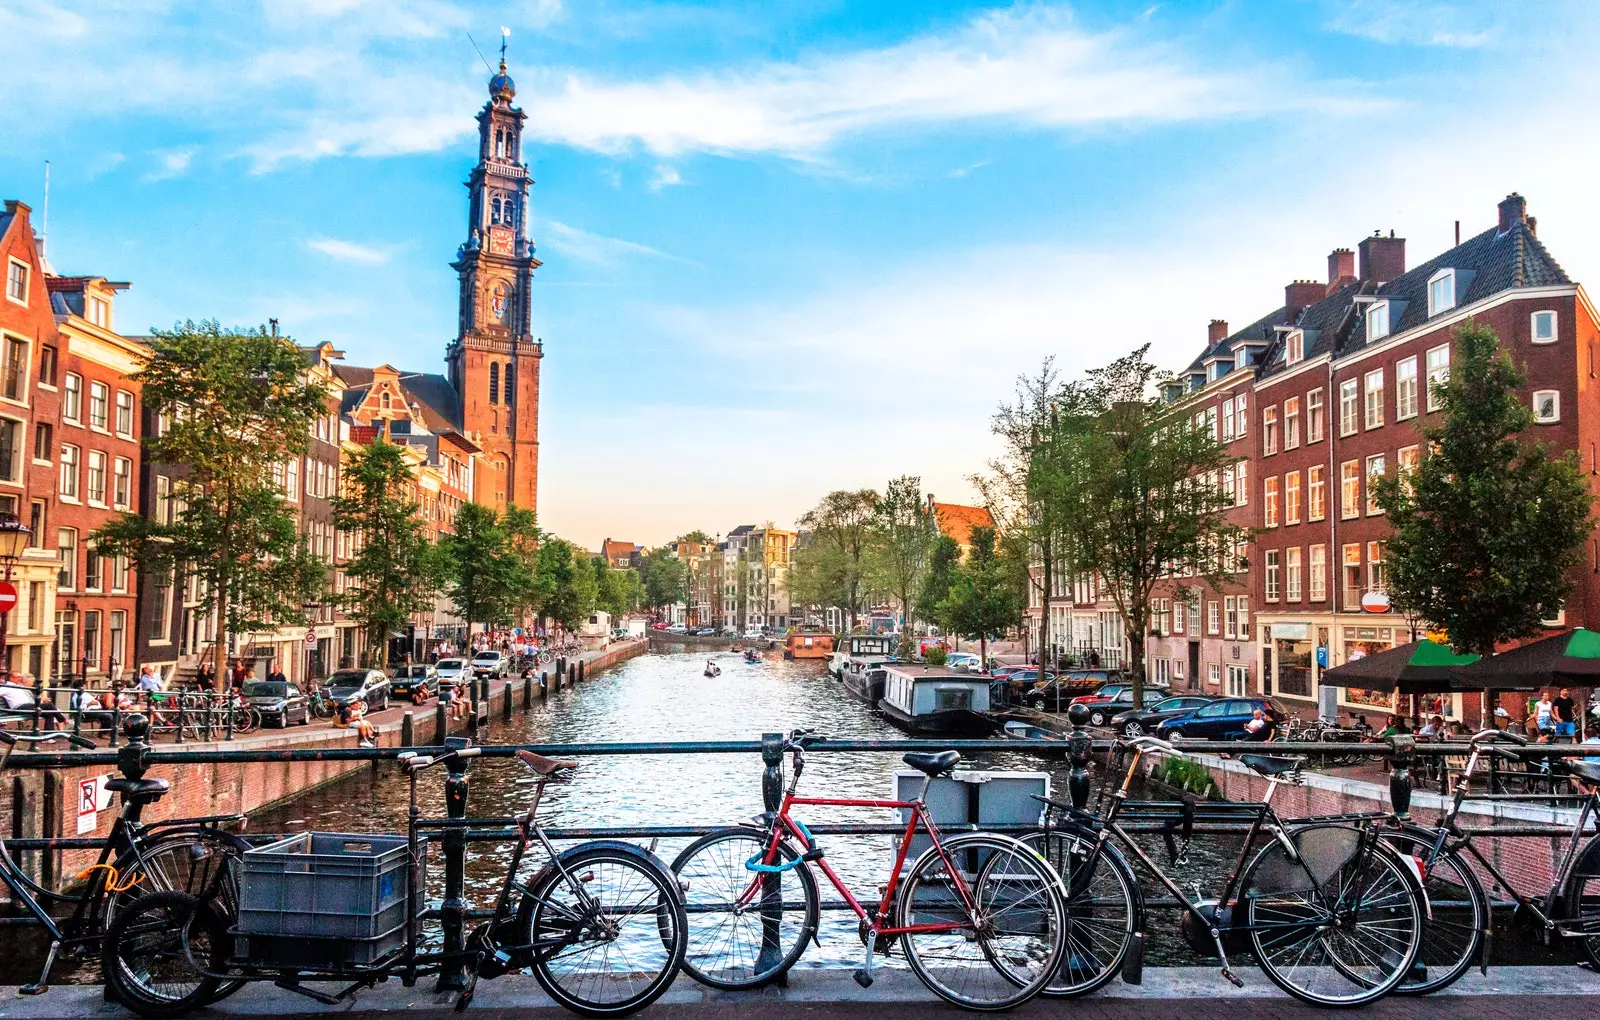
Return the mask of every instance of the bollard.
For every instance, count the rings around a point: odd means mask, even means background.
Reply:
[[[508,678],[507,683],[502,691],[501,717],[503,721],[509,721],[512,717],[513,700],[512,695],[512,688]]]
[[[539,697],[544,698],[548,696],[549,676],[545,671],[541,670],[538,677],[539,685]]]
[[[762,921],[762,943],[755,966],[758,972],[770,970],[776,966],[781,956],[779,929],[782,917],[782,891],[780,877],[777,873],[764,873],[762,879],[761,905]],[[763,817],[765,825],[774,825],[783,797],[783,754],[784,736],[780,733],[763,733],[761,756],[766,767],[762,779]],[[787,987],[787,973],[777,979],[779,986]]]
[[[402,747],[416,747],[413,712],[409,710],[402,715],[400,734],[400,742]],[[374,767],[377,763],[377,759],[374,759]]]
[[[571,687],[575,685],[577,680],[577,673],[578,667],[575,665],[568,665],[568,674],[566,680],[566,686]]]
[[[1395,734],[1389,737],[1388,741],[1393,751],[1390,776],[1390,790],[1391,804],[1395,814],[1401,820],[1408,820],[1412,791],[1412,765],[1415,759],[1415,738],[1410,735]]]
[[[449,710],[449,703],[453,694],[448,690],[442,690],[439,698],[435,706],[435,730],[432,743],[441,743],[448,734]]]
[[[458,955],[464,952],[464,922],[467,908],[464,896],[464,883],[467,836],[465,827],[452,827],[445,830],[442,840],[445,859],[444,899],[439,907],[445,955],[457,954],[455,961],[442,966],[435,990],[441,992],[465,988],[464,959]],[[448,819],[459,821],[467,818],[468,782],[467,770],[470,759],[455,757],[446,762],[445,799]],[[462,750],[472,745],[469,739],[450,736],[442,742],[450,750]]]
[[[531,709],[533,697],[532,691],[533,685],[533,680],[531,675],[526,675],[523,679],[523,710],[525,712]]]
[[[577,665],[578,669],[577,678],[580,683],[586,679],[586,660],[580,658]]]
[[[1089,716],[1089,709],[1083,705],[1069,706],[1069,718],[1072,723],[1072,731],[1068,738],[1068,752],[1071,764],[1068,780],[1069,797],[1075,808],[1086,809],[1090,790],[1088,767],[1093,751],[1092,738],[1085,725]]]
[[[555,675],[558,677],[566,677],[567,661],[565,656],[560,656],[556,658],[555,667]]]

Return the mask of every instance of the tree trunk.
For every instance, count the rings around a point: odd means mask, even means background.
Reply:
[[[1129,673],[1132,686],[1133,705],[1136,710],[1144,708],[1145,670],[1146,650],[1143,621],[1134,622],[1130,620],[1130,625],[1127,629],[1130,647],[1130,666]]]
[[[980,633],[980,664],[981,668],[987,669],[988,660],[987,655],[986,633]]]
[[[1041,624],[1038,656],[1040,667],[1055,669],[1058,664],[1054,660],[1054,645],[1051,639],[1051,608],[1053,585],[1053,562],[1051,543],[1047,538],[1041,544],[1043,559],[1041,602]]]

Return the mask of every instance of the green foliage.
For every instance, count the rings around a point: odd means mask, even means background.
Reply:
[[[643,597],[643,587],[637,571],[632,569],[620,570],[609,567],[604,558],[596,557],[590,561],[596,584],[596,607],[611,615],[614,621],[637,608]]]
[[[1449,381],[1434,390],[1443,409],[1442,419],[1424,428],[1426,454],[1414,472],[1402,479],[1397,471],[1376,482],[1375,495],[1395,531],[1386,546],[1390,593],[1394,605],[1444,629],[1455,651],[1491,654],[1498,643],[1541,633],[1540,620],[1554,616],[1572,590],[1572,572],[1580,563],[1583,542],[1592,529],[1589,488],[1575,452],[1558,457],[1522,435],[1533,423],[1532,413],[1518,395],[1525,380],[1490,328],[1470,321],[1456,332]]]
[[[132,377],[140,383],[145,407],[160,416],[166,427],[144,441],[149,462],[183,467],[173,486],[173,519],[155,521],[129,512],[90,536],[104,554],[126,554],[145,570],[195,576],[201,581],[201,614],[216,610],[222,630],[214,650],[219,679],[225,675],[224,652],[234,635],[305,622],[304,606],[327,591],[326,565],[304,551],[292,506],[281,498],[274,476],[307,450],[314,419],[326,413],[327,391],[306,379],[302,356],[290,340],[259,330],[223,329],[217,321],[181,322],[170,331],[152,331],[150,359]]]
[[[599,590],[594,570],[578,560],[573,545],[564,540],[547,536],[538,549],[537,582],[539,611],[569,631],[578,630],[595,608]]]
[[[519,586],[523,583],[526,565],[513,561],[511,538],[497,512],[490,508],[476,503],[464,503],[457,513],[453,534],[445,536],[441,543],[446,570],[444,589],[470,630],[474,622],[492,625],[508,623]]]
[[[688,600],[688,568],[686,563],[677,557],[671,549],[659,548],[646,553],[641,559],[640,578],[643,588],[644,604],[657,610]]]
[[[712,543],[712,538],[704,531],[700,529],[696,529],[678,537],[675,542],[692,543],[704,545]]]
[[[939,611],[949,622],[953,631],[971,640],[979,641],[982,660],[987,662],[987,639],[1019,624],[1025,603],[1025,591],[1019,583],[1019,573],[1014,563],[997,548],[996,532],[993,528],[978,526],[972,529],[970,555],[959,567],[949,593],[941,603]]]
[[[936,645],[928,648],[924,655],[924,660],[926,665],[932,667],[941,667],[947,664],[948,659],[947,654],[944,648]]]
[[[948,616],[941,607],[948,596],[954,583],[961,554],[959,546],[951,537],[941,535],[935,541],[929,557],[917,598],[917,612],[921,618],[937,625],[945,632],[952,629]]]
[[[846,612],[850,629],[854,628],[862,607],[868,571],[868,560],[879,499],[878,493],[870,489],[833,491],[798,520],[806,540],[797,546],[792,567],[786,580],[792,601],[796,606],[838,607]]]
[[[1205,765],[1174,755],[1167,755],[1151,771],[1151,778],[1183,791],[1198,794],[1209,799],[1220,799],[1220,795],[1209,769]]]
[[[387,637],[403,628],[414,613],[430,609],[439,583],[439,560],[426,536],[416,504],[406,496],[412,473],[401,447],[381,438],[348,458],[344,466],[341,494],[333,499],[334,527],[359,535],[359,549],[344,568],[353,585],[340,599],[344,609],[360,622],[367,638],[369,662],[381,668],[387,664]]]
[[[919,477],[902,476],[888,482],[882,496],[875,506],[871,522],[870,570],[878,586],[892,593],[900,605],[904,623],[901,632],[901,655],[909,658],[916,596],[934,544],[939,535],[936,523],[922,495]]]

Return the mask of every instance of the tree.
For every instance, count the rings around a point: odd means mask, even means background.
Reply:
[[[1061,556],[1073,574],[1096,574],[1118,610],[1130,648],[1134,706],[1142,706],[1150,602],[1157,584],[1170,577],[1174,564],[1194,565],[1198,577],[1220,586],[1246,532],[1226,517],[1230,504],[1213,480],[1233,463],[1210,428],[1194,427],[1186,411],[1169,407],[1153,391],[1154,367],[1146,359],[1147,345],[1067,386],[1052,420],[1049,462],[1037,466],[1033,483],[1063,529]]]
[[[659,611],[688,599],[688,566],[668,548],[658,548],[647,553],[641,558],[640,579],[643,586],[644,603],[651,608]]]
[[[547,536],[538,549],[538,570],[539,612],[570,632],[577,630],[594,610],[598,593],[598,586],[593,569],[579,564],[574,547],[564,540]]]
[[[439,580],[437,563],[418,514],[419,507],[406,494],[413,477],[402,448],[381,437],[349,458],[344,466],[340,494],[332,500],[335,527],[359,536],[359,549],[343,568],[353,584],[338,601],[363,626],[370,664],[387,666],[388,636],[404,626],[414,613],[430,609]]]
[[[611,568],[602,557],[596,557],[590,560],[595,579],[597,592],[596,607],[610,614],[615,620],[630,612],[637,606],[642,595],[642,587],[637,571],[630,569],[622,570]]]
[[[1523,435],[1535,419],[1518,394],[1525,381],[1491,328],[1470,321],[1456,332],[1449,381],[1433,390],[1443,409],[1442,419],[1423,429],[1425,455],[1411,473],[1394,472],[1373,481],[1377,501],[1394,530],[1385,548],[1389,592],[1394,606],[1443,628],[1456,652],[1492,655],[1498,643],[1540,634],[1542,620],[1554,616],[1572,590],[1572,572],[1582,560],[1582,547],[1591,530],[1590,493],[1575,450],[1558,457]]]
[[[976,525],[971,532],[971,550],[966,560],[956,568],[954,582],[939,609],[956,633],[980,643],[980,658],[987,663],[987,641],[990,634],[998,634],[1020,623],[1025,596],[1016,567],[999,549],[995,529]]]
[[[539,595],[538,574],[539,548],[546,535],[538,525],[535,511],[509,504],[500,516],[500,526],[505,533],[508,562],[505,566],[505,582],[507,590],[508,614],[515,619],[520,620],[537,612]]]
[[[877,502],[871,524],[871,560],[874,573],[899,602],[903,619],[900,645],[902,658],[910,658],[912,646],[912,626],[915,613],[915,599],[935,540],[939,537],[937,525],[920,491],[920,479],[915,476],[902,476],[888,482],[881,499]]]
[[[469,636],[473,623],[495,624],[508,622],[513,601],[513,592],[520,578],[510,552],[510,540],[499,515],[492,509],[476,503],[464,503],[456,514],[453,534],[445,536],[441,544],[445,565],[445,591],[465,621]]]
[[[327,590],[326,564],[307,553],[300,539],[293,507],[283,497],[286,475],[306,452],[315,418],[327,413],[327,390],[306,377],[302,355],[290,339],[261,330],[223,329],[216,320],[179,322],[171,331],[152,331],[150,359],[131,375],[140,385],[145,406],[163,425],[143,442],[149,461],[183,468],[172,487],[174,513],[165,521],[127,513],[90,536],[102,554],[125,554],[151,573],[184,572],[200,580],[201,612],[215,612],[220,632],[214,650],[217,681],[226,684],[226,652],[238,635],[305,622],[304,606]]]
[[[676,543],[692,543],[704,545],[712,544],[712,539],[707,533],[700,529],[696,529],[677,537]]]
[[[801,530],[809,533],[809,539],[795,554],[795,562],[788,582],[792,600],[808,605],[837,606],[846,611],[850,630],[854,629],[862,606],[867,570],[867,561],[879,496],[873,489],[833,491],[798,520]]]
[[[936,540],[929,556],[917,599],[917,612],[921,618],[937,625],[945,632],[953,632],[954,628],[944,610],[944,604],[954,584],[961,557],[960,547],[951,537],[941,535]]]

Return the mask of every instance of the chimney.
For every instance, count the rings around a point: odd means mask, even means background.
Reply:
[[[1226,320],[1216,319],[1212,319],[1208,326],[1208,344],[1214,344],[1221,340],[1225,339],[1229,333],[1228,324]]]
[[[1285,286],[1285,323],[1295,323],[1303,310],[1326,296],[1326,289],[1324,285],[1315,281],[1303,280],[1296,280]]]
[[[1328,276],[1325,294],[1331,294],[1345,284],[1356,279],[1354,251],[1347,248],[1339,248],[1332,251],[1328,257]]]
[[[1405,273],[1405,239],[1396,238],[1392,229],[1388,237],[1384,237],[1377,231],[1370,237],[1363,239],[1358,246],[1361,281],[1382,284],[1390,281]]]
[[[1513,192],[1498,204],[1498,231],[1503,234],[1509,231],[1515,222],[1526,221],[1526,201],[1520,194]]]

